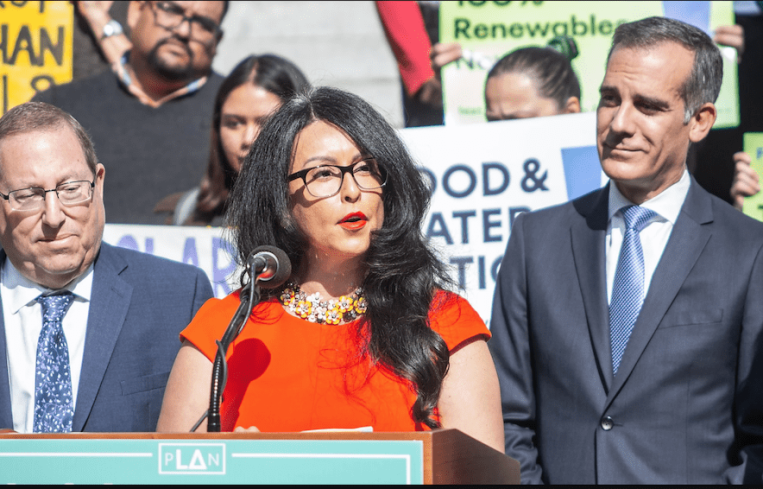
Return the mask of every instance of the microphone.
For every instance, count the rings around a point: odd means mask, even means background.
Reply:
[[[247,266],[250,272],[250,276],[263,288],[275,288],[281,285],[288,279],[291,274],[291,263],[286,253],[277,247],[264,245],[257,248],[251,253],[247,261]]]

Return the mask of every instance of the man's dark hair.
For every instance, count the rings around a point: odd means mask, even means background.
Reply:
[[[500,59],[489,72],[487,80],[508,73],[517,73],[526,75],[533,80],[539,95],[545,98],[549,98],[555,101],[559,110],[565,107],[570,97],[581,98],[580,84],[568,58],[554,49],[537,47],[519,48]]]
[[[97,159],[92,141],[85,130],[74,117],[57,107],[43,102],[29,102],[17,106],[13,108],[0,118],[0,143],[4,139],[13,135],[37,131],[55,130],[64,127],[70,128],[77,136],[88,166],[95,176],[96,171]]]
[[[431,427],[440,426],[434,415],[443,380],[449,365],[449,351],[444,341],[428,324],[429,307],[437,308],[440,304],[433,304],[436,290],[452,283],[445,268],[426,243],[421,228],[430,200],[430,189],[399,136],[378,112],[358,96],[334,88],[322,87],[305,94],[299,94],[288,101],[268,120],[252,147],[231,194],[226,219],[237,249],[240,263],[244,263],[251,252],[261,245],[277,246],[285,251],[291,260],[293,270],[299,270],[308,249],[307,241],[292,217],[290,210],[290,195],[287,179],[292,163],[296,138],[304,128],[317,121],[328,123],[348,136],[364,155],[370,155],[388,176],[382,194],[384,213],[383,226],[372,233],[370,246],[364,257],[365,277],[361,286],[369,307],[358,326],[359,352],[410,383],[417,395],[411,414],[413,420]],[[247,275],[241,274],[242,287]]]
[[[723,64],[720,51],[709,36],[700,29],[680,21],[663,17],[651,17],[618,26],[614,34],[611,48],[607,59],[608,63],[615,48],[644,49],[666,42],[678,43],[694,53],[694,63],[690,74],[680,89],[680,95],[685,105],[685,125],[704,103],[714,103],[719,95],[723,74]]]
[[[229,6],[229,2],[228,0],[224,0],[223,3],[223,9],[220,20],[220,24],[223,21],[228,11]]]

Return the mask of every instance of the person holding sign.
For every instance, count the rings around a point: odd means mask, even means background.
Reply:
[[[547,116],[580,112],[580,85],[567,56],[551,48],[529,47],[515,50],[499,60],[488,73],[485,90],[486,117],[488,121],[507,120]],[[561,37],[561,41],[570,43],[574,47],[574,39]],[[577,54],[576,47],[573,52]]]
[[[498,450],[503,450],[498,383],[486,341],[491,336],[480,317],[464,299],[443,289],[450,281],[444,267],[422,238],[421,225],[429,199],[428,186],[396,133],[378,112],[358,96],[327,87],[291,99],[267,122],[253,146],[232,193],[227,217],[242,261],[262,244],[283,248],[292,263],[292,275],[281,289],[263,290],[264,299],[253,311],[228,353],[228,379],[221,410],[223,431],[252,427],[267,432],[372,427],[374,431],[413,431],[445,427],[456,428]],[[158,431],[189,431],[207,407],[215,346],[240,303],[239,291],[222,300],[209,300],[182,334],[183,345],[173,367],[158,426]]]
[[[127,18],[132,48],[112,67],[114,72],[107,72],[51,88],[35,96],[33,100],[50,103],[72,114],[91,135],[105,165],[109,167],[105,205],[110,223],[131,223],[162,224],[164,218],[153,213],[156,203],[169,194],[187,190],[198,183],[197,177],[203,173],[209,149],[209,135],[214,99],[223,79],[211,69],[223,33],[220,26],[229,3],[221,1],[208,2],[134,1],[128,7]]]
[[[520,215],[515,222],[497,281],[491,326],[493,337],[490,346],[500,379],[507,455],[520,460],[522,481],[573,484],[653,484],[760,483],[763,412],[763,226],[702,189],[686,170],[687,147],[705,137],[714,123],[723,65],[719,50],[704,32],[679,21],[656,16],[620,25],[615,32],[602,84],[597,112],[597,145],[603,171],[611,178],[608,186],[561,206]]]

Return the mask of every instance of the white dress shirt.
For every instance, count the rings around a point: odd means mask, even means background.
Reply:
[[[644,296],[646,297],[655,270],[663,253],[688,192],[691,182],[688,171],[685,170],[680,180],[655,197],[642,203],[640,206],[654,211],[658,216],[652,218],[639,234],[643,252],[645,270],[644,277]],[[611,303],[613,284],[618,261],[625,231],[625,222],[621,209],[626,206],[635,205],[623,196],[615,184],[611,182],[610,186],[608,206],[609,221],[606,238],[606,270],[608,303]]]
[[[53,291],[31,281],[19,273],[6,257],[0,273],[0,290],[5,328],[6,350],[14,430],[21,433],[33,433],[35,398],[35,376],[37,345],[42,326],[42,306],[35,300],[42,294],[47,294]],[[72,397],[75,407],[77,397],[84,350],[93,274],[93,264],[85,273],[64,288],[74,293],[74,299],[62,321],[63,329],[68,345],[72,386]]]

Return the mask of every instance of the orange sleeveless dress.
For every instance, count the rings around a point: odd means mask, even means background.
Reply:
[[[263,432],[293,432],[321,429],[352,429],[371,426],[374,431],[418,431],[428,428],[412,420],[411,409],[417,397],[408,382],[377,366],[373,366],[367,357],[358,359],[357,321],[342,325],[317,324],[289,315],[275,298],[256,306],[245,327],[228,350],[228,378],[221,407],[222,431],[232,431],[236,427],[256,426]],[[440,334],[450,350],[467,340],[477,337],[488,339],[490,334],[481,318],[465,299],[448,292],[439,292],[432,304],[439,304],[429,314],[431,328]],[[215,341],[221,338],[239,304],[239,293],[235,292],[224,299],[209,299],[180,336],[198,348],[210,361],[214,361],[217,348]]]

